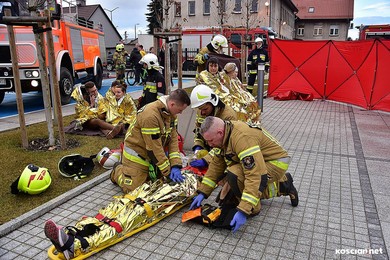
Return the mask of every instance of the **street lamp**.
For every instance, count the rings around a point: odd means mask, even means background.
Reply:
[[[136,28],[138,24],[139,26],[139,23],[136,23],[134,26],[134,39],[138,38],[135,36],[137,35]]]
[[[273,1],[271,0],[270,1],[269,3],[267,0],[265,3],[266,9],[266,13],[268,20],[268,27],[271,27],[271,18],[269,14],[270,2]]]
[[[117,7],[111,10],[104,8],[103,9],[109,12],[110,12],[110,19],[112,23],[112,14],[115,10],[119,8],[120,7]]]

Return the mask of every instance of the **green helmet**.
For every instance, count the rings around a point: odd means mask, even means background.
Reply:
[[[23,171],[20,177],[13,182],[11,186],[11,193],[16,194],[22,192],[34,195],[44,192],[50,185],[52,180],[50,173],[47,168],[40,167],[32,164],[28,164]]]

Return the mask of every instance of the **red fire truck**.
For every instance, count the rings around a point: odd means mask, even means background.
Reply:
[[[249,51],[251,50],[252,44],[257,37],[261,37],[264,42],[263,44],[265,48],[268,48],[268,40],[276,37],[276,33],[272,29],[267,27],[255,28],[249,29],[248,31],[244,28],[235,28],[227,27],[222,29],[222,33],[220,28],[212,27],[213,28],[197,29],[186,29],[182,31],[183,35],[183,48],[201,48],[205,46],[210,42],[212,37],[217,34],[222,34],[227,38],[229,43],[228,54],[232,56],[241,59],[241,45],[243,38],[249,46]]]
[[[248,55],[252,48],[254,41],[257,37],[261,37],[264,42],[264,47],[268,49],[268,43],[269,39],[275,38],[277,34],[271,28],[265,27],[248,29],[248,33],[245,28],[235,28],[227,27],[222,29],[214,27],[209,28],[195,29],[186,29],[182,30],[183,36],[182,35],[183,45],[183,71],[193,71],[193,75],[196,67],[193,63],[193,59],[200,49],[209,43],[214,35],[221,34],[227,38],[230,46],[225,50],[226,54],[230,55],[241,60],[241,49],[243,39],[248,46]]]
[[[59,20],[52,20],[52,30],[54,41],[54,50],[56,62],[57,76],[59,83],[62,104],[66,104],[70,102],[74,83],[83,82],[90,80],[94,81],[98,89],[101,88],[103,76],[103,60],[105,60],[105,53],[104,34],[100,28],[93,28],[93,25],[86,23],[84,19],[82,23],[76,19],[77,15],[67,14],[67,17],[63,14]],[[22,92],[37,91],[41,91],[41,73],[39,69],[39,63],[37,55],[37,48],[33,31],[31,26],[14,26],[20,78],[22,88]],[[10,44],[7,30],[7,26],[0,21],[0,103],[3,101],[5,92],[15,92],[15,87],[10,50]],[[57,11],[62,9],[58,4],[55,7]],[[15,14],[19,14],[18,10]]]
[[[360,40],[373,39],[390,39],[390,24],[385,24],[383,25],[364,25],[355,27],[359,29],[359,38]]]

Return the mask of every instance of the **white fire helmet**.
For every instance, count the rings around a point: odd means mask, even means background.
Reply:
[[[122,152],[114,150],[116,151],[111,150],[107,147],[105,147],[101,149],[97,155],[97,160],[102,167],[106,169],[112,169],[115,163],[121,161],[121,153]]]
[[[190,98],[191,100],[191,108],[197,108],[208,102],[210,102],[213,106],[217,106],[219,99],[217,95],[212,91],[212,89],[205,85],[201,84],[199,85],[198,85],[192,90]]]
[[[228,42],[225,36],[221,35],[215,35],[211,41],[211,43],[214,49],[218,50],[221,47],[225,48],[228,47]]]
[[[140,61],[138,62],[141,64],[147,64],[148,68],[148,69],[155,68],[159,67],[158,59],[156,55],[152,53],[147,53],[149,54],[144,55]]]
[[[258,36],[255,40],[255,43],[260,43],[258,42],[263,43],[263,39],[259,37]]]

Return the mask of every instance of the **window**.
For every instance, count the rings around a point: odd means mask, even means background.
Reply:
[[[195,1],[189,1],[188,4],[188,13],[190,16],[194,16],[195,14]]]
[[[318,36],[322,35],[322,26],[314,26],[314,30],[313,34],[314,36]]]
[[[258,0],[252,0],[251,5],[251,10],[249,11],[254,12],[258,12]]]
[[[235,7],[234,5],[233,13],[241,13],[241,7],[242,9],[241,4],[241,0],[235,0]]]
[[[309,13],[314,13],[315,9],[314,7],[309,7],[308,10]]]
[[[210,15],[210,0],[203,0],[203,14],[206,15]]]
[[[181,17],[181,2],[175,2],[175,17]]]
[[[331,25],[330,28],[329,35],[332,36],[338,36],[339,34],[339,26],[337,25]]]
[[[304,25],[299,25],[298,28],[297,35],[300,36],[304,36]]]

